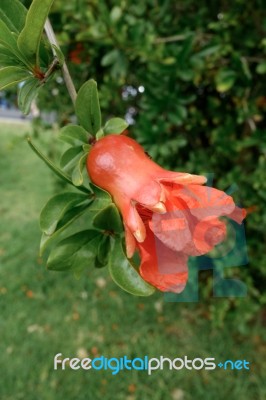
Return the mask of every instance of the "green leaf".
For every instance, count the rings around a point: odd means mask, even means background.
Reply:
[[[17,63],[21,62],[30,70],[32,69],[32,65],[28,63],[27,59],[24,57],[23,53],[20,52],[17,45],[17,35],[16,33],[12,33],[5,23],[0,18],[0,45],[11,52],[17,61],[15,62]]]
[[[115,283],[128,293],[138,296],[148,296],[154,293],[155,288],[150,285],[143,280],[139,274],[126,257],[123,251],[121,242],[118,239],[115,243],[109,258],[109,271],[111,276]]]
[[[91,79],[83,84],[78,93],[75,106],[77,118],[84,129],[91,133],[95,135],[101,127],[101,114],[98,96],[97,85],[95,81]]]
[[[56,229],[58,223],[62,218],[65,213],[71,208],[76,205],[78,205],[88,200],[88,196],[82,195],[78,193],[69,192],[65,192],[57,195],[51,198],[46,204],[42,210],[40,216],[40,227],[43,232],[47,235],[52,235]]]
[[[96,138],[96,140],[98,140],[102,138],[103,136],[104,138],[104,132],[102,128],[98,130],[95,136]]]
[[[47,247],[51,244],[53,244],[57,241],[59,236],[74,222],[88,209],[89,204],[85,205],[74,207],[67,211],[66,213],[58,223],[55,232],[51,235],[46,235],[44,232],[42,235],[40,245],[40,256],[42,256]]]
[[[88,155],[86,154],[84,154],[79,160],[78,164],[77,164],[72,173],[72,181],[75,186],[81,186],[83,182],[83,171]]]
[[[61,66],[63,65],[65,61],[65,57],[62,51],[61,50],[61,49],[54,45],[52,45],[53,50],[54,48],[55,54],[59,62],[60,67]]]
[[[178,117],[182,120],[186,119],[187,115],[187,110],[185,106],[181,105],[177,105],[176,108],[176,112]]]
[[[90,206],[89,209],[89,211],[94,212],[98,212],[102,210],[104,208],[111,204],[112,201],[110,196],[109,193],[95,185],[91,184],[90,185],[90,186],[93,192],[93,201]]]
[[[119,233],[123,232],[123,227],[120,215],[118,210],[114,203],[112,203],[98,213],[96,215],[93,220],[93,225],[97,228],[106,231],[116,232]]]
[[[7,48],[3,47],[0,43],[0,67],[13,66],[17,66],[21,67],[21,63],[19,59],[12,53],[12,51]]]
[[[112,23],[116,23],[121,17],[123,13],[121,8],[117,6],[114,6],[111,11],[110,14],[110,18],[112,22]]]
[[[39,156],[53,172],[63,180],[68,183],[74,186],[75,186],[69,176],[67,175],[60,169],[50,160],[32,143],[30,138],[28,138],[28,142],[33,151]],[[86,193],[90,193],[90,190],[88,189],[84,186],[80,185],[79,188],[82,191]]]
[[[7,88],[13,85],[15,85],[30,78],[31,76],[27,70],[21,67],[12,66],[8,66],[1,69],[0,70],[0,90],[6,89]]]
[[[236,79],[236,74],[234,71],[230,70],[220,70],[216,76],[215,78],[216,90],[221,93],[228,91],[234,84]]]
[[[17,42],[15,38],[15,37],[7,26],[4,22],[4,21],[0,19],[0,44],[1,44],[5,47],[11,50],[13,54],[17,54],[18,50],[17,46]]]
[[[266,74],[266,61],[262,61],[264,62],[259,63],[256,68],[256,72],[259,74]]]
[[[60,162],[60,168],[61,166],[64,170],[65,171],[69,171],[70,169],[75,167],[78,162],[80,158],[83,154],[83,150],[82,146],[77,146],[79,147],[72,147],[66,150],[61,157]]]
[[[46,20],[48,16],[53,0],[33,0],[27,14],[26,19],[25,25],[18,38],[18,47],[19,49],[29,61],[35,63],[33,64],[39,65],[39,50],[41,38]]]
[[[88,154],[90,151],[92,147],[90,144],[84,144],[82,147],[84,152]]]
[[[116,49],[109,52],[103,57],[101,61],[101,65],[105,67],[106,66],[108,66],[114,64],[120,56],[120,54],[119,50]]]
[[[212,45],[207,47],[195,54],[196,55],[191,58],[202,58],[207,57],[214,54],[218,53],[221,49],[221,45]]]
[[[67,125],[61,129],[59,135],[59,139],[60,139],[73,146],[80,146],[84,144],[88,144],[89,135],[87,131],[83,128],[81,126],[75,125]]]
[[[26,115],[30,112],[31,103],[36,97],[41,86],[40,87],[40,83],[37,78],[31,77],[24,83],[22,87],[19,88],[18,97],[18,105],[22,112]]]
[[[27,10],[25,6],[18,0],[1,0],[0,9],[0,14],[1,18],[6,24],[9,28],[11,30],[18,33],[21,31],[25,23],[27,12]]]
[[[109,257],[109,254],[111,250],[111,240],[110,236],[106,235],[102,235],[102,237],[99,243],[97,251],[97,255],[96,262],[95,266],[99,268],[107,265]]]
[[[60,271],[73,270],[80,270],[90,266],[90,265],[94,265],[94,261],[97,255],[97,250],[99,241],[101,237],[100,233],[94,230],[85,230],[77,233],[59,242],[57,246],[51,252],[47,262],[47,268],[50,270]]]
[[[128,124],[124,119],[120,118],[113,118],[109,120],[108,120],[105,125],[103,129],[103,130],[106,135],[111,134],[119,134],[123,132],[128,126]]]

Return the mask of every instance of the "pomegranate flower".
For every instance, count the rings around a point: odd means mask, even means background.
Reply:
[[[226,235],[226,224],[217,217],[227,216],[240,224],[245,216],[245,211],[237,207],[231,197],[219,190],[203,186],[207,179],[203,176],[164,170],[147,156],[143,149],[136,141],[123,135],[109,135],[97,141],[92,148],[87,159],[87,169],[92,182],[110,193],[122,216],[124,225],[127,257],[131,258],[138,249],[141,261],[139,272],[143,279],[162,291],[171,291],[179,294],[184,288],[188,279],[187,261],[189,256],[197,256],[205,254],[212,250],[214,246],[223,241]]]

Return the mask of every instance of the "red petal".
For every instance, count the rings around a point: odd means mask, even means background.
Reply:
[[[203,219],[210,216],[217,217],[224,215],[227,215],[232,213],[236,207],[234,202],[231,196],[229,196],[224,192],[210,187],[204,186],[194,185],[191,185],[175,190],[172,194],[186,203],[186,207],[190,210],[191,214],[199,219]]]
[[[125,199],[121,196],[116,198],[116,203],[122,215],[124,224],[131,232],[134,235],[138,242],[143,242],[146,236],[146,231],[145,226],[135,206],[135,204],[125,197]]]
[[[196,184],[200,185],[205,184],[207,180],[206,177],[199,175],[195,175],[187,173],[183,173],[171,171],[167,171],[162,169],[162,171],[159,175],[157,172],[157,177],[158,181],[163,182],[161,183],[166,182],[179,184],[184,185]]]
[[[128,258],[132,258],[134,254],[136,247],[136,241],[134,237],[131,232],[126,225],[127,224],[124,224],[125,232],[126,251],[126,253]]]
[[[147,227],[147,235],[145,240],[142,244],[138,244],[140,252],[141,260],[140,273],[143,279],[162,291],[167,291],[177,293],[181,293],[184,289],[188,278],[187,265],[187,261],[188,257],[182,253],[175,252],[165,246],[162,242],[155,238],[153,233]]]
[[[216,218],[209,217],[204,220],[198,221],[195,225],[193,229],[193,238],[191,242],[183,249],[185,253],[191,256],[197,256],[205,254],[211,251],[214,247],[225,239],[226,233],[226,226],[224,222],[220,221]]]
[[[247,215],[247,211],[243,208],[235,207],[235,208],[232,213],[226,216],[231,219],[232,219],[239,224],[241,224],[243,220],[246,216]]]

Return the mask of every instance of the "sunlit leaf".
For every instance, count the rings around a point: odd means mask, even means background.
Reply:
[[[124,119],[120,118],[113,118],[109,120],[108,120],[103,128],[104,134],[108,135],[109,134],[119,134],[123,132],[128,126],[128,124]]]

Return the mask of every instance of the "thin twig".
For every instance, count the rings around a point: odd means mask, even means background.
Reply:
[[[53,61],[52,62],[49,67],[45,73],[44,77],[41,82],[42,83],[44,84],[50,76],[57,68],[59,64],[59,61],[57,57],[54,57]]]
[[[163,43],[167,43],[179,41],[184,41],[191,33],[187,34],[183,34],[177,35],[166,37],[161,37],[154,39],[154,43],[157,44]]]
[[[62,71],[66,86],[72,101],[74,105],[77,97],[77,93],[70,74],[67,66],[65,62],[64,62],[62,67]],[[45,25],[45,31],[47,36],[50,43],[58,48],[59,48],[55,34],[49,19],[47,19]],[[57,58],[56,52],[54,48],[53,47],[53,52],[55,57]]]

